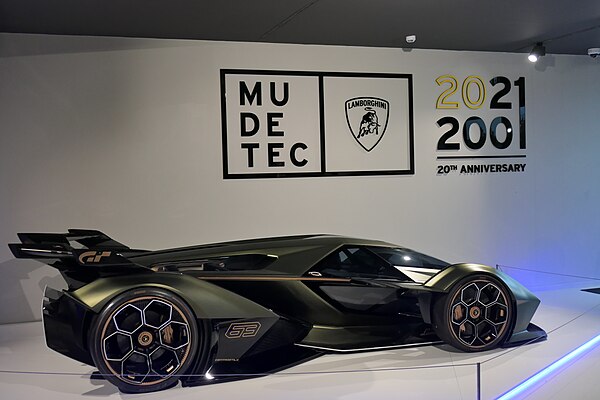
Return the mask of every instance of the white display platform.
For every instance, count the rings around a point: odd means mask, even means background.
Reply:
[[[497,397],[577,347],[600,333],[600,295],[580,291],[581,287],[600,287],[600,282],[587,281],[542,291],[533,291],[543,301],[533,321],[548,332],[548,341],[515,348],[502,349],[481,353],[461,353],[446,345],[417,347],[384,351],[334,355],[327,355],[270,376],[190,388],[175,387],[163,392],[140,395],[120,394],[117,389],[106,381],[89,379],[93,368],[71,360],[46,348],[40,322],[6,325],[0,326],[0,397],[4,399],[25,399],[62,400],[86,397],[136,398],[153,399],[175,398],[180,399],[254,398],[278,400],[307,399],[365,399],[380,396],[409,399],[476,399],[476,363],[481,363],[481,399],[492,399]],[[598,399],[595,380],[600,362],[600,346],[548,379],[545,384],[527,396],[532,399]]]

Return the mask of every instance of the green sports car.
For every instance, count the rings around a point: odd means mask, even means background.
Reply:
[[[512,278],[496,269],[478,264],[453,264],[386,242],[329,235],[312,235],[264,238],[155,251],[131,249],[98,231],[70,229],[67,234],[23,233],[18,235],[22,243],[9,245],[15,257],[37,259],[59,269],[69,288],[61,292],[47,287],[44,295],[43,318],[46,340],[49,347],[69,357],[98,368],[97,376],[107,379],[124,392],[146,392],[168,388],[181,381],[184,386],[199,385],[271,373],[326,353],[365,351],[445,342],[463,351],[485,351],[496,347],[544,339],[547,333],[530,322],[540,300]]]

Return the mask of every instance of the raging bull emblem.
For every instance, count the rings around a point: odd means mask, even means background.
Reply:
[[[345,106],[345,113],[348,126],[354,138],[363,149],[369,152],[380,142],[386,130],[389,117],[389,101],[380,98],[370,97],[356,97],[346,101]]]
[[[379,134],[378,129],[380,126],[377,115],[376,111],[370,107],[365,107],[366,112],[363,116],[361,121],[359,133],[357,138],[360,138],[369,134],[373,134],[377,135]]]

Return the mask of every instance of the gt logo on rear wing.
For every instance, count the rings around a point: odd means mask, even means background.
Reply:
[[[247,338],[256,336],[260,329],[261,325],[259,322],[245,322],[243,323],[232,323],[228,328],[225,335],[228,339],[232,339]]]
[[[92,263],[99,263],[103,257],[110,257],[111,253],[110,251],[86,251],[88,252],[81,253],[78,258],[78,260],[80,264]]]

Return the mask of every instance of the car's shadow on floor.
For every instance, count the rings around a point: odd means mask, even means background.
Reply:
[[[90,375],[82,378],[87,380],[90,384],[94,386],[95,388],[86,392],[82,393],[82,396],[101,396],[105,397],[119,393],[119,390],[107,380],[98,375],[96,370],[92,373]]]

